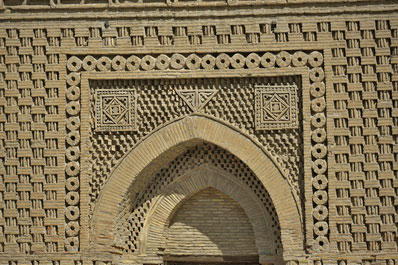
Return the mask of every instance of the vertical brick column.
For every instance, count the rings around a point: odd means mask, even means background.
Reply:
[[[5,44],[7,35],[4,29],[0,31],[0,253],[4,253],[5,235],[5,224],[4,211],[5,205],[4,196],[5,186],[4,181],[6,172],[4,162],[5,164],[6,153],[5,142],[6,138],[5,127],[6,120],[5,109],[6,104],[5,91],[7,87],[7,84],[5,80],[6,70],[5,59],[7,50]]]
[[[34,159],[36,154],[32,153],[31,144],[32,139],[31,126],[32,119],[31,112],[32,100],[31,96],[32,80],[32,46],[33,30],[20,30],[21,47],[19,49],[20,64],[19,71],[18,89],[19,93],[18,104],[19,109],[18,116],[19,129],[18,136],[19,145],[18,156],[20,166],[18,169],[18,184],[17,188],[18,192],[18,221],[20,232],[20,237],[18,241],[20,248],[20,252],[24,253],[28,253],[31,251],[32,241],[31,227],[32,223],[31,215],[35,213],[32,212],[32,204],[36,204],[35,196],[32,197],[34,189],[34,184],[32,181],[32,169],[31,164]]]
[[[393,123],[392,131],[393,149],[393,154],[394,158],[392,168],[393,172],[392,181],[393,187],[395,191],[394,198],[395,196],[394,202],[393,200],[392,205],[395,209],[395,214],[393,219],[388,220],[390,223],[395,221],[395,237],[398,236],[397,226],[398,214],[398,155],[398,21],[391,21],[391,30],[392,34],[391,43],[391,54],[392,74],[391,78],[392,84],[392,102],[393,106],[391,115]],[[392,218],[392,215],[389,215],[388,218]]]
[[[385,251],[391,252],[396,252],[396,228],[394,224],[394,220],[395,210],[393,206],[393,202],[395,195],[393,187],[393,164],[394,160],[393,153],[393,147],[392,128],[393,124],[392,115],[392,88],[391,78],[392,68],[390,64],[391,58],[391,51],[390,47],[391,41],[391,37],[390,21],[386,20],[376,21],[376,32],[375,36],[376,44],[376,60],[377,92],[378,96],[377,103],[378,115],[377,120],[377,124],[379,132],[378,142],[379,156],[378,154],[379,170],[378,174],[379,180],[379,193],[380,202],[378,215],[380,216],[379,239],[381,242],[379,249]]]
[[[331,51],[332,56],[331,61],[332,71],[333,75],[332,82],[333,89],[330,98],[332,98],[331,103],[332,108],[329,113],[333,112],[330,131],[331,129],[333,137],[329,136],[332,154],[329,158],[329,177],[329,194],[331,202],[334,207],[329,208],[330,212],[331,246],[332,249],[337,249],[339,244],[337,239],[343,239],[343,243],[349,236],[349,227],[347,223],[348,214],[346,206],[347,201],[341,198],[342,193],[334,187],[342,186],[347,188],[347,182],[349,177],[348,154],[349,153],[348,144],[349,133],[348,126],[348,90],[347,92],[348,81],[346,76],[347,66],[345,34],[346,36],[346,27],[345,23],[339,22],[332,22],[331,25],[333,44]]]

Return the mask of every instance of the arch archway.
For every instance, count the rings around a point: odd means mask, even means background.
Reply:
[[[153,260],[159,257],[159,249],[166,249],[166,237],[169,224],[174,215],[183,204],[193,196],[202,190],[209,188],[213,188],[227,195],[239,204],[246,214],[253,228],[255,244],[257,248],[258,258],[261,262],[278,260],[278,255],[274,251],[276,248],[275,243],[276,239],[272,232],[271,221],[263,203],[253,193],[248,186],[244,185],[236,180],[231,174],[221,169],[212,167],[207,165],[202,165],[188,172],[176,180],[159,195],[149,213],[144,226],[144,230],[140,241],[140,254],[145,254],[149,260]],[[236,256],[235,261],[240,258]],[[159,263],[163,263],[160,258]]]
[[[92,228],[90,238],[96,250],[110,251],[114,238],[111,227],[113,227],[121,203],[131,187],[140,181],[140,175],[147,170],[156,169],[164,165],[168,160],[166,155],[176,151],[184,145],[188,145],[193,142],[209,142],[229,151],[245,163],[260,180],[269,193],[279,218],[281,229],[281,238],[284,250],[283,256],[286,260],[303,253],[303,239],[302,222],[296,201],[289,185],[275,164],[265,151],[250,138],[232,127],[208,117],[198,116],[189,116],[180,120],[170,123],[159,130],[153,133],[135,147],[121,162],[114,171],[102,191],[95,208],[92,221]]]

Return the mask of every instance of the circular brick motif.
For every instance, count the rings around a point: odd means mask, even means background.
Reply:
[[[301,67],[306,65],[308,61],[308,55],[305,53],[301,51],[300,51],[293,53],[293,58],[292,60],[293,66],[297,67]]]
[[[71,131],[78,130],[80,126],[80,121],[79,117],[75,116],[76,117],[69,117],[66,122],[66,127]]]
[[[230,58],[227,54],[223,53],[221,54],[219,54],[216,59],[216,65],[218,69],[228,69],[230,65]]]
[[[66,156],[68,160],[73,161],[77,160],[80,156],[80,154],[79,147],[75,146],[71,146],[66,149]]]
[[[207,70],[214,69],[215,63],[215,58],[211,55],[208,54],[206,55],[202,58],[201,63],[202,67]]]
[[[81,61],[78,57],[74,56],[70,57],[67,63],[67,67],[69,71],[74,72],[79,71],[82,66],[82,62]]]
[[[69,144],[71,146],[75,146],[79,144],[80,142],[80,133],[77,131],[73,131],[69,132],[66,136],[66,140],[67,144]]]
[[[250,69],[257,68],[259,66],[261,59],[259,55],[255,53],[251,53],[247,56],[246,61],[246,66]]]
[[[65,199],[68,204],[74,206],[78,204],[79,202],[79,193],[75,191],[71,191],[67,193]]]
[[[328,185],[328,181],[325,175],[323,174],[318,174],[320,175],[316,175],[312,180],[312,184],[314,188],[319,189],[325,189],[327,186]]]
[[[266,52],[261,58],[261,65],[265,68],[273,68],[275,65],[276,60],[276,56],[273,54],[269,52]]]
[[[80,212],[79,211],[79,207],[75,206],[68,206],[67,208],[66,206],[65,214],[66,218],[71,221],[76,221],[79,217]]]
[[[329,242],[327,238],[328,237],[322,236],[318,236],[314,241],[314,246],[313,246],[315,250],[322,251],[328,251],[329,249]]]
[[[323,144],[318,144],[320,143],[316,144],[311,148],[311,149],[313,157],[317,158],[317,159],[325,157],[327,153],[327,149],[325,145]]]
[[[66,78],[67,84],[71,86],[75,86],[79,84],[80,82],[80,74],[78,73],[72,73],[68,74]]]
[[[79,186],[80,186],[79,181],[80,180],[76,177],[71,177],[67,178],[65,186],[66,186],[67,190],[74,191],[78,190]]]
[[[66,238],[64,242],[65,242],[65,247],[67,251],[71,251],[73,252],[78,251],[79,244],[79,240],[78,237],[70,237]]]
[[[141,60],[141,64],[140,65],[143,70],[148,70],[146,71],[154,69],[156,60],[155,59],[155,58],[149,55],[144,56]]]
[[[322,174],[326,172],[327,168],[327,162],[325,160],[321,159],[318,159],[314,161],[313,160],[312,165],[313,171],[318,174]]]
[[[138,70],[141,63],[141,59],[138,57],[133,55],[129,57],[128,57],[126,61],[126,66],[129,71],[133,71]]]
[[[325,129],[321,128],[318,128],[313,131],[312,130],[311,136],[312,140],[317,143],[321,143],[325,141],[326,139],[326,133]]]
[[[276,64],[280,67],[285,67],[289,66],[292,60],[292,57],[290,53],[283,51],[276,56]]]
[[[321,221],[325,220],[327,218],[328,214],[328,210],[326,206],[322,205],[317,205],[313,210],[313,215],[316,220]]]
[[[118,71],[124,71],[125,69],[126,63],[126,59],[124,57],[120,56],[115,56],[112,60],[112,69]]]
[[[324,78],[324,73],[323,69],[318,67],[319,68],[314,68],[310,70],[309,75],[310,80],[314,82],[319,82],[323,80]]]
[[[314,233],[319,236],[323,236],[327,235],[328,231],[328,226],[327,222],[321,221],[320,222],[316,222],[314,225]]]
[[[163,54],[159,55],[156,59],[156,68],[160,70],[165,70],[169,67],[170,63],[170,58],[167,56]]]
[[[97,65],[97,69],[101,71],[109,71],[111,70],[112,62],[108,57],[107,57],[104,56],[99,59],[98,58]]]
[[[79,114],[80,110],[80,103],[77,101],[72,101],[68,103],[67,102],[66,108],[66,112],[70,115],[75,115]]]
[[[192,54],[188,56],[186,60],[186,66],[191,70],[196,70],[200,68],[201,63],[201,59],[198,55],[194,54]]]
[[[179,54],[173,54],[170,61],[170,65],[173,69],[180,70],[178,69],[183,69],[185,65],[185,61],[186,59],[183,55]]]
[[[233,55],[231,59],[231,66],[235,69],[240,69],[244,67],[245,63],[245,57],[241,54],[237,53]]]
[[[311,117],[311,124],[316,128],[320,128],[324,126],[325,126],[326,122],[326,119],[324,114],[322,113],[317,113]]]
[[[71,161],[66,164],[66,173],[70,176],[76,176],[80,171],[80,165],[79,163],[75,161]]]
[[[80,97],[80,88],[77,86],[71,86],[67,88],[66,92],[66,96],[68,100],[74,101],[79,99]]]
[[[320,205],[321,205],[325,204],[328,200],[327,192],[324,190],[319,190],[315,192],[314,192],[313,196],[313,200],[315,204]]]
[[[72,221],[67,224],[65,228],[66,235],[70,237],[77,236],[79,234],[80,228],[79,223],[75,221]]]
[[[316,82],[310,85],[310,90],[311,96],[316,97],[321,97],[325,95],[325,91],[326,91],[324,82]]]
[[[83,64],[82,65],[84,70],[87,71],[94,71],[96,67],[97,63],[97,61],[94,57],[90,56],[86,56],[83,60]]]
[[[320,112],[324,111],[326,107],[326,103],[324,97],[320,97],[318,98],[314,98],[311,102],[311,109],[315,112]]]
[[[309,63],[311,67],[318,67],[322,65],[323,61],[323,56],[320,52],[316,51],[315,51],[311,53],[310,54],[308,60]]]

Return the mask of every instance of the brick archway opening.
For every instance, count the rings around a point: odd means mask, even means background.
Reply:
[[[290,187],[283,175],[268,154],[249,137],[237,129],[217,120],[205,116],[193,115],[170,123],[152,134],[130,151],[113,172],[109,180],[105,185],[97,203],[93,215],[90,236],[90,240],[93,247],[91,252],[123,253],[124,249],[119,245],[123,242],[117,237],[117,233],[123,233],[128,226],[121,227],[116,224],[128,213],[123,210],[123,206],[133,189],[143,189],[148,178],[170,162],[170,157],[175,157],[191,147],[201,143],[211,143],[229,152],[241,160],[253,173],[268,192],[280,222],[281,240],[283,247],[283,260],[289,260],[304,253],[303,246],[304,240],[302,219]]]
[[[224,262],[253,263],[278,263],[282,261],[282,254],[277,245],[280,227],[274,227],[272,217],[269,212],[269,205],[266,206],[250,187],[225,170],[205,164],[187,172],[182,176],[175,179],[155,200],[148,214],[140,240],[140,255],[145,255],[144,263],[154,262],[157,258],[159,264],[165,261],[174,262],[214,263]]]

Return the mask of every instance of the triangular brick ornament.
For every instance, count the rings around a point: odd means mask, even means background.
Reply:
[[[195,112],[197,112],[201,110],[212,98],[218,91],[219,90],[213,89],[209,89],[203,90],[205,89],[201,90],[176,90],[177,93],[191,109]]]
[[[194,110],[196,105],[195,103],[196,101],[196,92],[194,91],[176,91],[177,93],[191,109]]]

